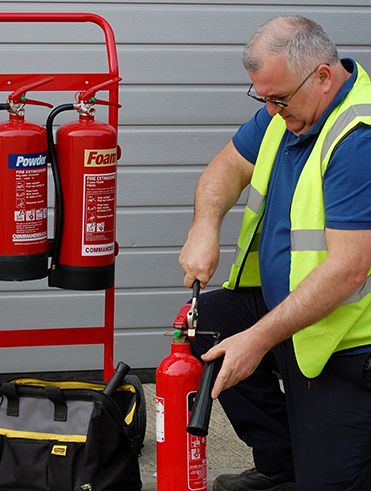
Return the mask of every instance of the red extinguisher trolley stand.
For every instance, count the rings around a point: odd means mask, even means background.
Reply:
[[[109,23],[103,18],[98,15],[89,13],[0,13],[0,22],[28,23],[83,23],[90,22],[96,24],[103,30],[106,44],[108,67],[107,72],[89,73],[62,73],[0,74],[0,91],[8,93],[13,90],[13,98],[27,83],[31,91],[35,89],[35,84],[48,78],[48,83],[38,89],[44,91],[65,91],[75,93],[84,93],[90,88],[104,86],[109,93],[108,123],[112,129],[113,136],[118,130],[118,110],[119,74],[117,54],[114,33]],[[108,264],[104,262],[108,255],[104,257],[98,267],[109,269],[110,279],[101,288],[105,290],[104,321],[104,326],[98,327],[50,328],[11,330],[0,330],[0,347],[19,347],[73,345],[104,344],[104,379],[109,380],[114,372],[113,357],[114,315],[114,299],[115,293],[113,277],[114,258],[118,250],[118,246],[113,233],[105,242],[109,242],[110,254]],[[45,240],[41,251],[28,248],[23,254],[27,253],[35,259],[41,258],[45,263],[45,257],[49,252],[45,250]],[[105,154],[98,146],[92,149],[97,151],[96,156],[115,152],[116,140],[112,138],[113,143],[105,141]],[[47,149],[40,145],[34,148],[26,149],[30,154],[35,154],[35,158],[42,158]],[[36,274],[27,272],[27,276],[23,272],[20,278],[8,278],[16,281],[35,278]],[[7,258],[14,252],[5,248],[1,253]],[[111,175],[116,171],[112,160]],[[45,266],[38,277],[45,276]],[[82,267],[88,272],[89,266],[84,263]],[[53,242],[48,240],[50,246],[49,251],[53,249]],[[114,202],[113,189],[110,200]],[[111,222],[114,223],[116,217],[112,217]],[[2,280],[9,280],[5,276]],[[72,289],[76,289],[74,284]],[[100,247],[109,247],[105,245]]]

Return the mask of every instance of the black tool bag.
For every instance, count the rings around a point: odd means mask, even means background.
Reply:
[[[0,386],[0,490],[34,491],[136,491],[141,489],[141,484],[138,460],[141,444],[137,434],[136,419],[138,408],[138,395],[134,385],[123,383],[111,397],[104,393],[105,384],[99,384],[70,381],[53,382],[34,379],[18,379]]]

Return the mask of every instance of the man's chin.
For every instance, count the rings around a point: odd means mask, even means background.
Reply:
[[[299,121],[291,116],[290,116],[286,118],[283,118],[285,122],[287,129],[297,135],[304,132],[303,130],[304,128],[303,124]]]

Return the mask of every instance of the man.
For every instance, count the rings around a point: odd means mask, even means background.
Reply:
[[[256,467],[238,475],[219,476],[213,485],[216,491],[290,490],[309,491],[371,491],[371,279],[369,275],[371,262],[371,83],[363,69],[350,58],[340,61],[334,43],[317,23],[299,16],[273,18],[256,32],[245,49],[243,61],[253,83],[247,94],[265,104],[252,120],[241,127],[232,140],[211,162],[201,177],[196,191],[194,219],[180,257],[187,288],[198,278],[203,289],[217,268],[219,257],[219,229],[223,217],[237,201],[243,189],[249,184],[249,196],[231,274],[223,289],[201,294],[199,302],[199,328],[221,331],[223,342],[208,351],[207,338],[200,338],[193,343],[193,352],[207,361],[221,358],[221,367],[212,392],[213,399],[218,397],[239,437],[252,447]],[[280,389],[276,372],[281,373],[285,394]]]

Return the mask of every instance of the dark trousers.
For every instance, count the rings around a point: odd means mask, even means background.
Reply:
[[[298,491],[371,491],[371,357],[369,353],[354,355],[333,355],[320,375],[314,379],[306,379],[297,366],[291,338],[276,346],[266,355],[253,375],[220,394],[219,400],[239,437],[252,448],[256,467],[261,472],[273,472],[294,468]],[[245,288],[234,291],[218,290],[201,294],[198,305],[200,330],[220,331],[222,339],[250,327],[267,312],[260,288]],[[209,337],[199,337],[192,344],[192,351],[198,358],[212,345]],[[277,373],[281,374],[284,387],[284,393],[281,389]]]

